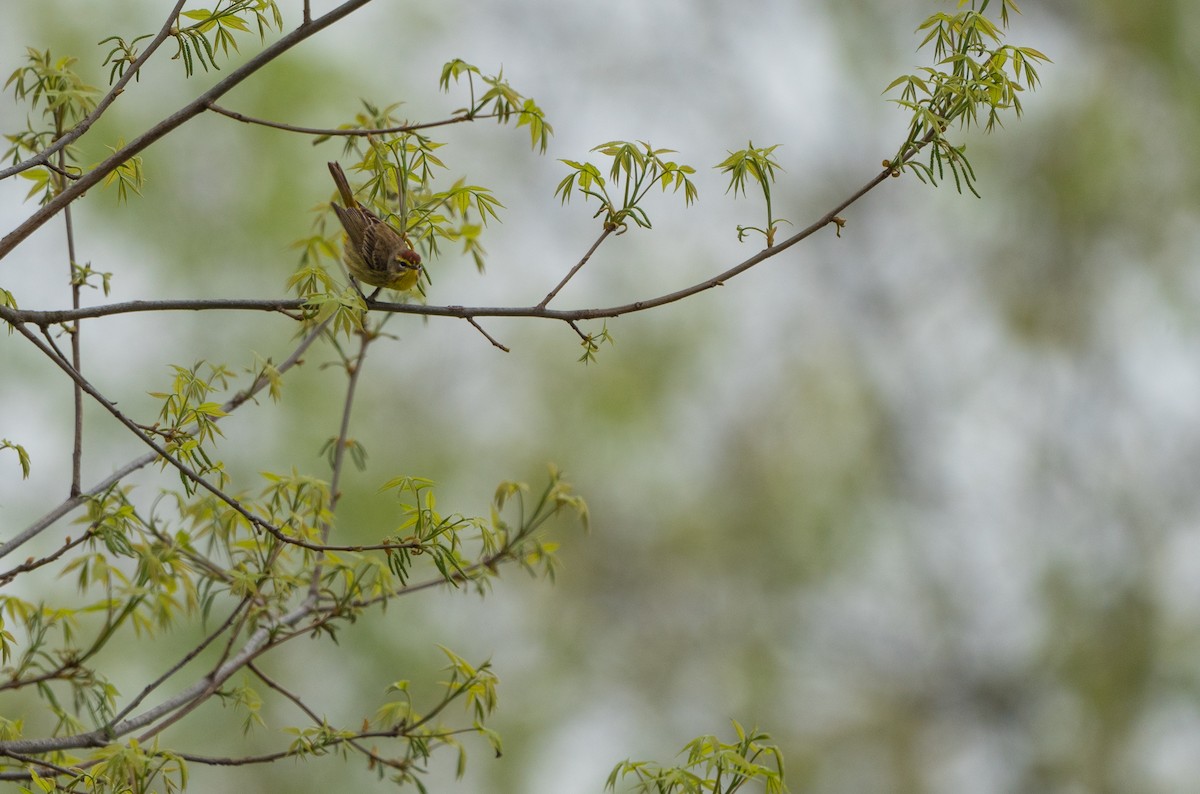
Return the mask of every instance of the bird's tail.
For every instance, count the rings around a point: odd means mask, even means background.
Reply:
[[[328,166],[331,174],[344,203],[347,208],[353,208],[357,206],[357,202],[351,189],[345,174],[339,163],[335,162],[329,162]]]

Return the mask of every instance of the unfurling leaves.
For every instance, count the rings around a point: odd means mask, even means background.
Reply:
[[[633,791],[648,794],[731,794],[751,782],[759,782],[768,794],[785,794],[783,755],[768,734],[754,730],[747,732],[737,721],[731,721],[738,739],[729,743],[722,742],[714,736],[700,736],[688,743],[679,754],[687,756],[685,762],[677,767],[666,767],[647,761],[625,761],[615,767],[606,783],[606,790],[615,791],[618,781],[627,777],[635,778]]]
[[[885,93],[899,88],[900,96],[892,101],[912,114],[908,134],[897,153],[884,164],[896,174],[910,168],[921,180],[936,184],[948,168],[960,193],[964,187],[979,196],[974,186],[975,175],[965,154],[965,145],[954,146],[944,136],[951,125],[973,126],[985,118],[985,130],[992,131],[1000,122],[1001,111],[1010,110],[1021,116],[1020,92],[1035,89],[1039,81],[1035,65],[1050,59],[1034,48],[1002,45],[1002,31],[1009,23],[1009,12],[1020,13],[1013,0],[1001,0],[1001,26],[982,15],[990,0],[984,0],[954,14],[938,13],[926,20],[918,30],[929,30],[920,47],[932,44],[938,61],[935,68],[923,67],[915,74],[901,76],[887,86]],[[929,146],[929,162],[918,162],[915,157],[923,146]],[[960,9],[967,1],[960,0]]]
[[[197,62],[206,72],[210,67],[219,70],[216,58],[218,50],[225,57],[238,50],[237,34],[251,32],[247,19],[255,20],[260,40],[264,40],[268,30],[282,30],[282,16],[274,0],[218,0],[213,9],[195,9],[182,12],[179,17],[195,21],[189,25],[177,25],[169,31],[176,41],[178,50],[172,59],[182,60],[187,76],[193,76]],[[128,57],[123,53],[116,58]]]
[[[601,205],[593,217],[604,216],[604,229],[621,233],[627,229],[630,221],[643,228],[651,228],[650,217],[641,203],[647,194],[656,184],[665,192],[669,189],[677,193],[682,187],[686,204],[690,205],[698,197],[698,190],[689,177],[696,172],[693,167],[666,159],[664,155],[675,154],[672,149],[656,149],[646,142],[609,141],[591,149],[611,158],[608,183],[601,175],[600,169],[591,163],[562,160],[573,171],[557,185],[555,193],[565,204],[576,189],[587,198],[595,198]],[[609,193],[609,181],[614,192],[620,187],[622,193],[619,200]]]
[[[739,241],[744,240],[748,233],[753,232],[763,234],[768,248],[774,244],[777,225],[790,222],[785,219],[773,217],[771,186],[774,182],[776,169],[783,170],[773,156],[774,151],[780,144],[759,148],[749,141],[746,149],[730,152],[727,158],[715,166],[724,174],[729,174],[730,180],[726,193],[731,192],[736,196],[739,192],[745,197],[747,181],[752,182],[760,189],[765,199],[766,221],[764,227],[744,226],[739,225],[737,229]]]

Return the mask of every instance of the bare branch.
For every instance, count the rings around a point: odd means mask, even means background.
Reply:
[[[437,121],[408,124],[387,128],[370,129],[362,128],[318,128],[296,125],[253,117],[223,107],[211,101],[207,107],[214,112],[240,122],[290,132],[314,136],[343,137],[367,137],[416,131],[499,117],[499,113],[489,113],[457,116]]]
[[[545,308],[548,304],[559,292],[590,259],[594,253],[613,231],[613,228],[605,228],[601,234],[584,255],[570,270],[564,277],[537,305],[538,308]]]
[[[567,320],[567,323],[574,332],[585,342],[588,340],[588,336],[579,328],[575,321],[571,320]]]
[[[58,549],[47,555],[38,559],[31,558],[24,563],[0,574],[0,587],[8,584],[20,574],[28,571],[37,569],[58,559],[67,551],[88,540],[92,536],[89,530],[73,540],[68,537]],[[0,684],[0,689],[6,688],[6,684]]]
[[[473,317],[467,317],[466,320],[495,347],[506,353],[511,352],[510,349],[491,336]]]

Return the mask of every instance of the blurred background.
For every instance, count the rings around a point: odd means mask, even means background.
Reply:
[[[372,349],[353,423],[370,454],[368,469],[349,473],[340,523],[354,537],[375,538],[395,521],[395,501],[376,488],[400,472],[436,479],[441,510],[483,515],[500,479],[543,482],[545,463],[555,461],[591,505],[593,533],[560,526],[562,569],[554,585],[510,570],[486,599],[454,592],[420,593],[342,632],[339,646],[295,642],[267,666],[331,718],[356,725],[399,677],[432,687],[443,661],[435,642],[475,661],[490,657],[500,678],[502,760],[474,742],[466,780],[454,783],[451,758],[434,759],[431,791],[599,792],[612,765],[628,757],[668,761],[695,734],[731,735],[730,718],[770,731],[786,756],[792,792],[1009,793],[1194,792],[1200,775],[1200,335],[1196,257],[1200,233],[1200,6],[1185,0],[1028,0],[1008,39],[1049,54],[1039,89],[997,134],[964,133],[982,199],[906,178],[888,181],[850,209],[840,240],[830,228],[712,292],[607,324],[616,342],[586,367],[574,333],[554,322],[492,320],[484,327],[513,351],[504,355],[463,321],[397,317],[388,327],[399,339]],[[493,187],[507,208],[486,236],[487,275],[452,253],[432,263],[432,304],[535,304],[586,250],[599,230],[593,206],[552,196],[569,160],[610,139],[645,139],[698,168],[699,204],[685,211],[678,196],[651,197],[653,228],[613,238],[555,302],[560,308],[603,306],[659,295],[714,275],[754,252],[734,227],[761,221],[762,203],[728,196],[715,166],[734,148],[780,144],[776,210],[800,229],[869,179],[903,139],[906,117],[880,94],[894,78],[928,64],[916,25],[954,4],[911,0],[680,0],[571,4],[521,0],[505,3],[375,3],[282,58],[221,101],[236,111],[302,125],[337,126],[370,102],[402,101],[411,120],[441,119],[467,103],[465,88],[438,94],[440,65],[456,56],[506,78],[543,107],[556,132],[544,157],[530,152],[525,131],[483,123],[445,129],[446,177]],[[99,189],[76,208],[78,257],[114,274],[112,300],[282,295],[316,208],[332,193],[325,165],[341,148],[212,116],[199,118],[145,153],[146,189],[125,208]],[[101,388],[146,422],[174,364],[213,360],[239,369],[289,352],[294,327],[276,316],[145,315],[94,321],[83,331],[88,368]],[[8,535],[66,495],[70,387],[17,336],[0,341],[0,435],[27,445],[34,459],[31,481],[0,455],[0,517]],[[319,448],[336,430],[342,386],[318,369],[334,356],[317,350],[286,382],[284,398],[230,416],[221,452],[248,491],[264,470],[327,473]],[[101,37],[154,31],[162,4],[144,0],[87,12],[64,0],[13,3],[0,36],[0,74],[18,68],[26,45],[80,57],[79,70],[103,85]],[[84,143],[84,163],[185,103],[221,73],[184,78],[166,49]],[[231,771],[192,768],[198,790],[387,790],[366,769],[331,759]],[[61,224],[50,223],[0,264],[0,282],[27,309],[68,305]],[[231,717],[212,704],[165,738],[211,754],[285,745],[284,735],[210,736]],[[142,452],[103,416],[90,411],[86,483]],[[114,661],[113,675],[128,696],[148,674],[178,638]],[[0,184],[0,219],[7,231],[30,211],[20,179]],[[27,111],[4,95],[0,129],[21,128]],[[175,482],[145,477],[143,500]],[[297,24],[300,3],[281,2],[287,26]],[[269,722],[302,721],[280,704]]]

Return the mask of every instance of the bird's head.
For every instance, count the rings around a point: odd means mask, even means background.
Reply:
[[[395,256],[395,265],[400,269],[414,269],[418,270],[421,268],[422,258],[416,251],[411,248],[404,248]]]

